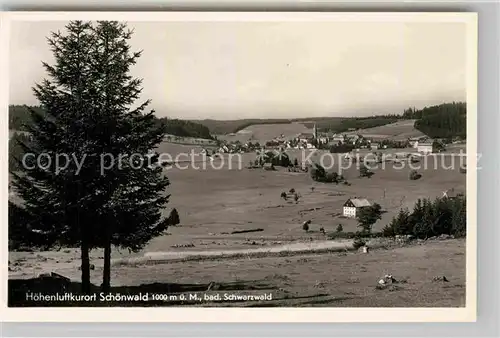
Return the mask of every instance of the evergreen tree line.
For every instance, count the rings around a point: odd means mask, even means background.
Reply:
[[[156,118],[157,124],[163,124],[167,134],[182,137],[191,137],[198,138],[213,139],[209,129],[200,123],[184,120],[165,118]],[[16,105],[9,105],[9,130],[27,131],[29,127],[26,127],[33,124],[30,112],[32,110],[39,114],[44,114],[44,109],[40,106]]]
[[[165,126],[166,133],[176,136],[185,137],[190,137],[208,139],[214,139],[211,134],[209,129],[205,126],[201,124],[186,120],[173,119],[165,118],[161,118],[157,121]]]
[[[396,122],[402,118],[401,115],[383,115],[379,116],[366,117],[350,118],[346,118],[332,124],[320,125],[317,127],[322,131],[328,131],[336,133],[340,133],[349,131],[351,129],[363,129],[376,127],[385,125],[390,124]]]
[[[24,152],[25,146],[28,146],[30,143],[30,137],[24,133],[15,132],[12,136],[9,141],[9,162],[8,160],[9,167],[9,171],[17,172],[17,171],[21,170],[21,163]]]
[[[416,119],[415,128],[427,135],[433,138],[452,138],[457,137],[466,139],[466,129],[467,125],[466,120],[466,102],[452,102],[428,107],[418,110],[414,108],[410,108],[404,111],[403,117],[409,119]]]
[[[44,114],[43,108],[39,106],[17,105],[9,105],[9,129],[12,130],[23,131],[27,131],[26,125],[32,124],[31,113],[30,115],[30,110],[34,110],[37,114]]]
[[[407,209],[401,209],[388,225],[385,226],[382,232],[383,236],[388,237],[393,237],[397,235],[410,235],[416,238],[425,239],[443,234],[450,235],[457,237],[464,237],[466,234],[466,197],[460,195],[455,198],[450,198],[444,197],[433,200],[427,199],[418,199],[412,212]]]

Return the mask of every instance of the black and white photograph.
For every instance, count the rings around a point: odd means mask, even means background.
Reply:
[[[4,219],[8,260],[4,264],[8,307],[39,307],[326,308],[475,308],[475,266],[475,222],[476,176],[481,157],[475,152],[477,20],[475,13],[344,13],[303,16],[296,13],[280,18],[279,13],[219,13],[223,19],[212,16],[156,16],[149,21],[131,13],[114,16],[45,16],[41,19],[13,15],[8,21],[8,48],[2,51],[8,68],[2,108],[8,109],[8,207]]]

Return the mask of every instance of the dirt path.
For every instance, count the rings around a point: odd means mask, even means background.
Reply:
[[[114,265],[158,264],[183,260],[210,260],[216,258],[234,258],[242,256],[248,257],[259,256],[272,256],[285,253],[294,254],[311,253],[321,251],[349,251],[354,249],[352,245],[353,240],[335,241],[324,241],[304,242],[287,244],[271,247],[250,249],[206,251],[188,251],[166,252],[147,252],[141,257],[131,257],[116,259],[111,262]]]

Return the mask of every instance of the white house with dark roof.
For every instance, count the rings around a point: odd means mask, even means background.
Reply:
[[[433,140],[426,140],[426,142],[419,142],[417,146],[417,151],[421,153],[428,154],[430,154],[436,152],[436,148]]]
[[[309,133],[305,132],[306,133],[301,133],[296,136],[297,139],[301,142],[306,143],[311,141],[315,138],[313,133]]]
[[[343,206],[343,216],[351,218],[356,218],[358,213],[360,209],[364,207],[368,207],[372,205],[367,199],[363,199],[353,198],[346,201]]]
[[[343,134],[335,134],[331,137],[331,141],[336,143],[340,142],[344,142],[346,138],[347,137]]]

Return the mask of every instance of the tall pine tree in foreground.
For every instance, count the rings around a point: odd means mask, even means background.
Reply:
[[[28,160],[19,172],[14,172],[14,186],[24,202],[21,206],[10,204],[11,233],[16,235],[14,243],[47,248],[56,246],[81,247],[82,292],[90,292],[90,275],[89,252],[95,248],[104,248],[103,292],[109,291],[111,247],[117,246],[138,252],[152,238],[162,234],[168,227],[169,219],[162,216],[161,211],[168,202],[169,195],[164,194],[169,182],[163,173],[154,149],[164,139],[165,127],[156,123],[152,113],[145,113],[149,100],[133,108],[141,93],[141,80],[130,77],[129,70],[142,53],[130,51],[129,41],[133,33],[122,23],[105,21],[93,23],[75,21],[66,25],[66,34],[53,33],[48,40],[55,59],[54,65],[43,63],[49,77],[35,86],[34,92],[45,113],[32,112],[33,124],[28,127],[34,138],[25,151],[36,156],[43,154],[38,166]],[[57,170],[57,161],[65,169]]]

